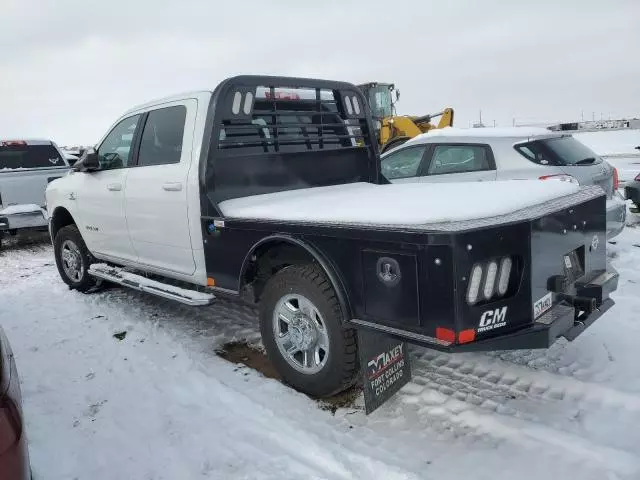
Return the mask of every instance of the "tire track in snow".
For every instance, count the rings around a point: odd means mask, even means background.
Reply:
[[[462,435],[485,435],[496,440],[514,443],[555,456],[567,456],[626,476],[640,473],[640,458],[636,452],[640,435],[626,439],[624,443],[614,446],[598,432],[593,432],[584,427],[581,416],[605,415],[621,429],[640,422],[640,400],[636,397],[605,386],[593,384],[572,378],[511,364],[485,355],[452,355],[431,351],[418,350],[413,352],[413,380],[401,392],[402,402],[416,408],[424,417],[423,422],[451,426]]]

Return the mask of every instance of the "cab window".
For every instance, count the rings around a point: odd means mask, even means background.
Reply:
[[[138,166],[149,166],[180,163],[186,116],[186,106],[180,105],[160,109],[149,112],[143,131],[138,157]]]
[[[123,120],[114,127],[101,144],[98,149],[98,153],[101,170],[108,170],[128,167],[131,163],[132,149],[132,144],[137,125],[139,124],[140,115],[134,115]]]

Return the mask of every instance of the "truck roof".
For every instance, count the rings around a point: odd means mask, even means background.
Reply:
[[[214,90],[194,90],[159,98],[137,105],[129,109],[122,115],[125,116],[133,112],[165,103],[182,100],[188,98],[196,98],[200,97],[204,95],[210,95]]]

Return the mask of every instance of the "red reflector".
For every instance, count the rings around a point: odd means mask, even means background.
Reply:
[[[458,338],[459,343],[462,344],[472,342],[475,340],[475,335],[476,333],[474,329],[468,329],[460,332]]]
[[[437,327],[436,330],[436,338],[439,340],[450,343],[454,343],[456,335],[454,331],[446,328],[441,327]]]
[[[614,191],[619,189],[619,176],[618,169],[614,167],[613,172],[613,187]]]

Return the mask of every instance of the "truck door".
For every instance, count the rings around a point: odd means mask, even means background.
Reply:
[[[189,275],[194,273],[195,269],[188,218],[188,189],[187,178],[192,160],[193,137],[197,106],[195,98],[168,103],[148,112],[142,131],[136,167],[131,169],[128,174],[125,195],[126,212],[129,234],[140,263],[170,271]]]
[[[129,237],[124,208],[124,195],[126,180],[132,157],[132,145],[141,116],[134,115],[121,120],[103,140],[97,151],[100,163],[100,170],[93,172],[79,173],[84,176],[82,182],[78,182],[78,191],[69,194],[77,200],[80,215],[81,232],[85,241],[92,252],[114,258],[135,261],[137,257]]]
[[[421,177],[421,182],[456,182],[479,181],[491,181],[496,180],[496,168],[494,159],[489,145],[465,144],[433,144],[428,161],[424,162]]]

